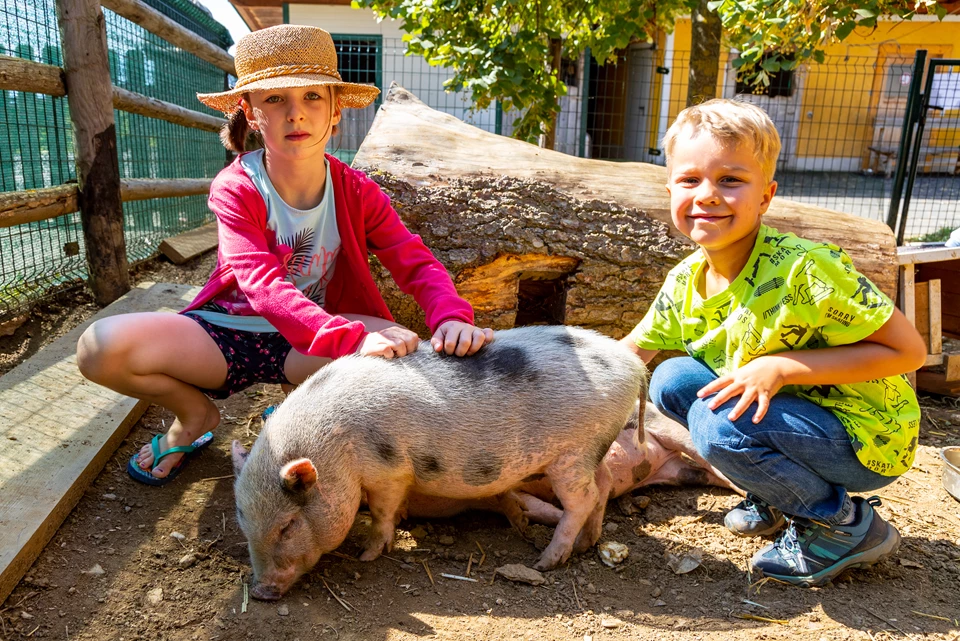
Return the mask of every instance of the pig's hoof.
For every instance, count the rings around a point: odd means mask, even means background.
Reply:
[[[378,546],[373,548],[366,548],[360,556],[359,559],[362,561],[367,562],[372,561],[378,558],[381,554],[382,546]]]
[[[512,491],[498,496],[498,504],[501,512],[505,515],[512,526],[523,538],[529,540],[528,531],[529,523],[529,519],[525,511],[523,502],[518,493]]]
[[[579,534],[573,546],[573,551],[578,554],[585,552],[595,545],[599,539],[600,533],[598,532],[594,533],[590,532],[589,533],[585,527]]]
[[[544,571],[551,570],[563,563],[569,558],[570,553],[563,554],[553,553],[548,549],[543,552],[533,568],[539,571]]]

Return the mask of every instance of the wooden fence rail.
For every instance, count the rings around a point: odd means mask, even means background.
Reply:
[[[100,0],[103,6],[172,44],[214,65],[232,75],[237,76],[233,58],[230,54],[190,31],[139,0]]]
[[[130,113],[138,114],[184,126],[214,132],[218,132],[226,121],[220,118],[147,96],[112,85],[112,101],[115,108]],[[67,94],[63,79],[64,69],[55,66],[3,55],[0,55],[0,90],[29,92],[61,97]]]
[[[28,223],[47,220],[78,211],[78,187],[74,183],[49,188],[0,193],[0,229]],[[120,179],[121,202],[127,202],[152,199],[208,194],[213,178],[185,178],[183,179]]]

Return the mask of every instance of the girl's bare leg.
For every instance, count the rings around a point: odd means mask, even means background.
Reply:
[[[227,371],[225,359],[214,341],[199,324],[184,315],[160,312],[126,314],[98,320],[84,332],[78,343],[78,367],[86,378],[120,393],[152,402],[173,412],[176,418],[165,436],[160,439],[160,450],[189,444],[204,433],[216,427],[220,421],[219,409],[197,388],[216,389],[225,384]],[[140,451],[138,461],[142,469],[151,471],[156,478],[164,478],[183,456],[179,453],[165,457],[153,468],[153,452],[148,444]]]

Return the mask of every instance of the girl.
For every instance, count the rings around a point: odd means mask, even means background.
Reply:
[[[231,115],[221,135],[227,148],[242,153],[249,129],[261,137],[264,149],[242,154],[213,181],[208,202],[219,223],[218,265],[197,297],[181,314],[151,313],[128,314],[96,321],[82,336],[78,345],[78,366],[85,377],[121,393],[153,402],[174,412],[176,419],[165,436],[158,435],[130,459],[127,470],[134,479],[152,485],[163,485],[179,473],[185,459],[210,442],[221,415],[210,399],[223,399],[257,382],[278,383],[289,389],[335,358],[352,353],[393,358],[415,351],[419,341],[416,333],[394,323],[370,273],[366,258],[371,250],[388,269],[401,289],[414,297],[424,310],[433,349],[460,356],[472,354],[494,338],[491,330],[474,327],[472,307],[457,294],[447,272],[417,237],[407,230],[377,184],[324,152],[341,118],[341,107],[363,108],[374,101],[378,88],[341,81],[332,37],[319,27],[281,25],[248,34],[238,41],[235,61],[238,77],[234,90],[197,96],[204,104]]]

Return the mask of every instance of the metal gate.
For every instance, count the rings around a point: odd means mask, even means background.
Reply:
[[[936,208],[924,207],[926,238],[937,238],[960,226],[960,59],[926,59],[927,50],[917,50],[914,62],[901,137],[896,157],[896,171],[887,223],[897,236],[897,245],[902,245],[912,202],[919,200],[936,201]],[[918,172],[928,176],[919,190],[917,179]]]

